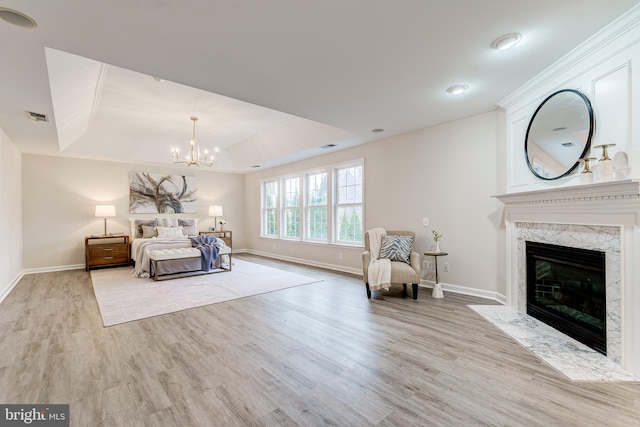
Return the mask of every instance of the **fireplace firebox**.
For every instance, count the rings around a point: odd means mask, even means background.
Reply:
[[[526,241],[527,295],[527,314],[570,336],[599,352],[606,355],[606,329],[605,252]]]

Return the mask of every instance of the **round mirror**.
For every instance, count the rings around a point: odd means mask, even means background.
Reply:
[[[594,130],[594,118],[592,106],[587,97],[579,91],[570,89],[565,89],[556,92],[547,97],[536,110],[528,126],[525,142],[525,153],[527,164],[532,173],[539,178],[546,180],[553,180],[566,176],[576,169],[579,163],[579,159],[586,155],[590,147],[591,140]]]

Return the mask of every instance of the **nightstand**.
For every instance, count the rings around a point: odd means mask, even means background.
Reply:
[[[106,236],[89,236],[85,238],[85,269],[88,271],[93,268],[126,265],[130,265],[130,253],[129,236],[125,235],[120,235],[112,236],[108,235]]]
[[[211,234],[224,241],[227,246],[232,248],[232,231],[226,230],[222,230],[224,231],[201,231],[200,230],[199,235],[204,235]]]

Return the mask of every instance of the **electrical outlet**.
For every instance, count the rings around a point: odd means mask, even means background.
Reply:
[[[423,218],[423,225],[424,227],[428,227],[429,225],[429,218]]]
[[[443,269],[445,272],[449,272],[450,270],[450,266],[449,262],[444,262],[443,265]]]
[[[341,252],[338,253],[338,258],[339,260],[343,260],[343,253]]]
[[[424,260],[423,263],[423,269],[428,270],[430,268],[430,264],[429,260]]]

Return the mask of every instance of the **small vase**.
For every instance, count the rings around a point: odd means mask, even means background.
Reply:
[[[440,246],[439,245],[439,241],[436,241],[436,247],[435,251],[437,252],[441,252]]]

